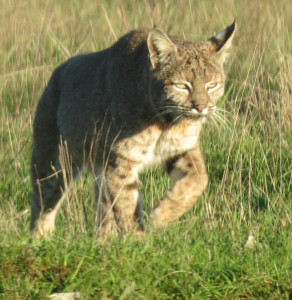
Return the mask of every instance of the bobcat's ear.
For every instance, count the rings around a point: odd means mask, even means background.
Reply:
[[[168,36],[159,29],[155,27],[150,30],[147,40],[148,51],[149,49],[150,60],[153,68],[155,69],[160,61],[161,64],[162,63],[167,60],[167,57],[172,53],[176,51],[176,47],[173,43]]]
[[[228,55],[228,50],[230,50],[235,31],[236,26],[234,21],[232,24],[225,29],[221,31],[211,38],[209,40],[211,43],[212,47],[212,51],[216,52],[216,55],[218,55],[218,59],[223,63],[224,63]]]

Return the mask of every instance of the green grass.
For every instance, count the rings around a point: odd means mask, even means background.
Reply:
[[[0,64],[0,238],[0,299],[44,299],[52,293],[78,291],[82,293],[84,299],[290,299],[292,295],[292,106],[291,98],[292,86],[292,37],[291,33],[292,23],[290,0],[274,0],[258,1],[248,6],[246,1],[221,0],[193,1],[182,0],[150,1],[29,1],[5,0],[0,12]],[[211,123],[207,125],[201,137],[202,148],[207,165],[210,183],[206,191],[193,208],[176,223],[166,228],[153,231],[149,228],[144,237],[139,239],[130,235],[102,241],[96,239],[94,230],[95,208],[91,176],[83,175],[73,188],[57,219],[57,230],[51,240],[37,243],[31,240],[29,229],[29,206],[31,195],[29,171],[31,150],[32,122],[37,101],[54,68],[71,55],[98,50],[111,45],[117,37],[134,28],[149,27],[154,23],[171,34],[192,39],[205,39],[232,22],[234,17],[237,21],[238,27],[227,70],[228,74],[226,92],[219,105],[227,111],[223,116],[226,125]],[[146,225],[149,212],[172,184],[161,169],[154,169],[141,175],[140,187],[144,200]],[[250,248],[246,246],[247,239],[253,237],[254,242]]]
[[[1,262],[3,275],[0,288],[1,292],[8,298],[14,299],[19,294],[21,298],[36,299],[54,292],[67,291],[82,291],[86,299],[106,298],[144,299],[229,298],[279,299],[286,298],[291,290],[291,256],[292,246],[291,233],[269,215],[259,218],[254,234],[257,242],[252,249],[245,249],[244,244],[250,228],[247,224],[240,224],[234,219],[224,226],[218,221],[211,222],[199,216],[197,220],[190,221],[148,234],[143,240],[116,238],[107,242],[98,244],[90,237],[78,234],[60,235],[52,242],[43,242],[37,245],[29,244],[25,238],[20,241],[6,240],[7,244],[1,248]],[[262,218],[271,218],[263,224]]]

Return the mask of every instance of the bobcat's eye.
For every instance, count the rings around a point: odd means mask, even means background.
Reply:
[[[176,90],[187,93],[191,90],[191,85],[186,83],[174,83],[173,86]]]
[[[210,82],[205,85],[207,91],[209,92],[215,89],[219,86],[216,82]]]

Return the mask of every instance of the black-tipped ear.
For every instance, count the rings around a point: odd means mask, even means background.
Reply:
[[[147,42],[150,58],[151,63],[154,69],[157,67],[158,63],[159,62],[163,63],[166,59],[171,53],[176,51],[176,47],[173,43],[168,36],[159,29],[155,27],[150,30],[150,31],[148,35]]]
[[[209,40],[212,44],[214,51],[219,55],[222,62],[224,62],[228,54],[228,50],[230,49],[234,35],[236,26],[235,21],[232,24],[225,29],[221,31],[211,38]]]

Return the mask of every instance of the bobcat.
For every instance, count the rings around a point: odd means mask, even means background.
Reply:
[[[169,36],[156,27],[149,30],[138,30],[129,32],[109,48],[99,52],[73,57],[58,67],[54,72],[38,104],[34,122],[34,138],[31,171],[32,176],[33,192],[31,207],[31,227],[37,237],[46,236],[54,230],[56,216],[65,188],[64,180],[70,177],[68,173],[70,168],[74,179],[84,167],[91,167],[96,177],[96,195],[98,202],[99,230],[106,236],[113,233],[126,232],[133,228],[141,230],[143,226],[141,222],[142,201],[137,185],[139,172],[152,165],[161,164],[176,183],[167,193],[150,215],[153,226],[163,226],[176,219],[189,210],[206,188],[208,179],[204,162],[199,145],[199,137],[203,124],[209,115],[215,112],[217,100],[223,95],[225,77],[223,68],[235,31],[234,23],[205,42],[192,42]],[[68,154],[67,169],[62,172],[60,156],[63,144]]]

